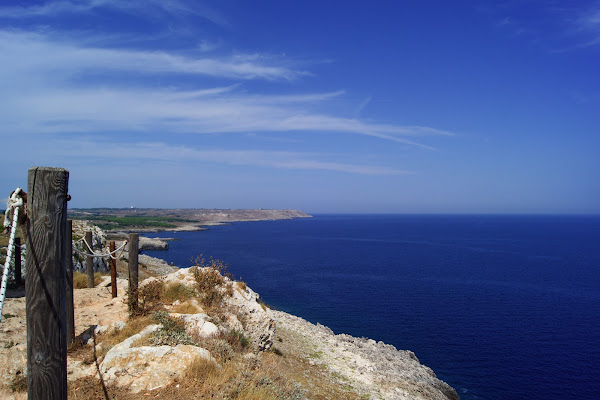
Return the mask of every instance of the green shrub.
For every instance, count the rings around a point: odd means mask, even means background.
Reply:
[[[163,345],[174,346],[180,344],[197,345],[197,342],[185,331],[185,324],[182,318],[174,318],[170,316],[164,311],[156,311],[151,314],[151,318],[152,318],[159,323],[162,324],[162,328],[153,332],[149,339],[150,343],[157,346]]]
[[[243,331],[229,330],[228,332],[221,334],[222,338],[237,352],[241,352],[246,349],[251,345],[251,341],[245,336]]]
[[[200,338],[198,341],[199,345],[209,351],[210,353],[219,363],[223,364],[232,359],[236,355],[235,351],[230,344],[226,341],[222,339],[214,337],[209,337],[207,338]]]

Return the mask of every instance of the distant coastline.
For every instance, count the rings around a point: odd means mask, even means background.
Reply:
[[[69,209],[69,218],[89,221],[111,234],[134,232],[188,231],[198,231],[207,229],[206,227],[236,222],[277,220],[300,218],[311,218],[312,216],[300,210],[286,209],[171,209],[149,208],[92,208],[88,209]]]

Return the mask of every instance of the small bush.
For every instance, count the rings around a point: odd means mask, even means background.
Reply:
[[[236,352],[241,352],[246,349],[250,346],[251,342],[244,334],[244,332],[235,330],[231,330],[221,335],[223,338]]]
[[[9,389],[14,393],[19,393],[26,392],[27,390],[27,377],[19,371],[17,371],[17,372],[9,386]]]
[[[206,338],[201,338],[198,343],[202,347],[209,351],[212,356],[218,361],[223,364],[232,359],[235,355],[235,351],[228,342],[222,339],[214,337],[210,337]]]
[[[162,328],[152,333],[151,337],[149,339],[150,343],[157,346],[163,345],[174,346],[180,344],[197,345],[196,341],[186,332],[184,320],[180,318],[174,318],[170,316],[164,311],[159,311],[152,313],[151,317],[156,321],[162,324]]]
[[[212,307],[222,303],[224,296],[233,296],[233,288],[231,282],[227,282],[224,276],[231,277],[225,270],[229,267],[222,262],[211,258],[208,262],[201,256],[195,259],[195,266],[192,271],[196,282],[201,301],[206,307]]]
[[[162,304],[161,302],[162,296],[165,286],[164,282],[159,280],[154,280],[144,285],[138,289],[139,297],[139,304],[140,310],[142,314],[147,314],[152,311],[159,309]]]

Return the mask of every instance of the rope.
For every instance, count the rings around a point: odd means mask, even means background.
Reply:
[[[109,257],[113,259],[118,259],[113,255],[115,254],[119,251],[123,251],[126,245],[127,245],[127,241],[123,241],[125,242],[118,248],[111,252],[105,253],[96,253],[91,249],[87,243],[87,241],[83,240],[92,253],[92,254],[81,251],[76,248],[75,245],[78,242],[73,242],[73,250],[79,254],[86,256],[93,257]]]
[[[4,269],[2,279],[0,290],[0,323],[2,316],[2,311],[5,298],[9,271],[13,255],[13,250],[15,246],[14,240],[18,221],[19,210],[24,204],[22,196],[21,198],[22,189],[18,187],[11,195],[7,203],[7,209],[4,224],[7,228],[10,224],[11,229]],[[11,220],[10,216],[12,210],[13,216]]]
[[[91,244],[88,244],[87,240],[86,240],[82,238],[83,240],[83,241],[88,249],[91,253],[95,253],[91,246],[89,245]]]

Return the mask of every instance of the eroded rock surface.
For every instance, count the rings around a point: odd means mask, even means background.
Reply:
[[[455,390],[443,381],[439,380],[431,369],[421,364],[412,351],[401,351],[390,345],[370,339],[358,338],[345,334],[335,335],[329,328],[319,324],[315,325],[301,318],[283,312],[273,311],[273,316],[277,324],[279,334],[285,333],[287,340],[287,350],[303,354],[314,365],[319,365],[328,370],[333,376],[337,376],[340,381],[362,393],[369,393],[372,399],[409,400],[458,400],[459,398]]]

